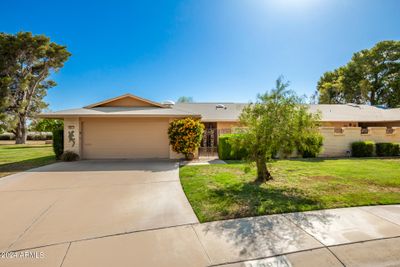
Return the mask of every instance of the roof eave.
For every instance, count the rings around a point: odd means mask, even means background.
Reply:
[[[324,122],[354,122],[365,123],[382,122],[396,122],[400,121],[400,119],[391,119],[387,120],[383,119],[371,120],[367,120],[349,119],[336,119],[328,120],[322,119],[319,121]]]
[[[207,118],[202,118],[202,121],[205,122],[237,122],[240,120],[238,119],[219,119],[221,118],[217,119]]]
[[[201,114],[106,114],[108,115],[100,114],[47,114],[43,113],[45,114],[39,114],[38,117],[41,118],[58,119],[74,117],[101,117],[105,118],[110,117],[132,117],[136,118],[145,117],[195,117],[201,118]]]

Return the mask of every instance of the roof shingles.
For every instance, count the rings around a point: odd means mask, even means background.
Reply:
[[[84,108],[65,110],[41,114],[41,117],[54,118],[58,118],[76,116],[84,117],[88,116],[115,117],[121,116],[144,117],[184,117],[186,116],[201,117],[203,121],[237,121],[242,110],[247,104],[245,103],[177,103],[172,108],[158,107],[106,107]],[[390,121],[400,121],[400,109],[384,109],[367,105],[343,104],[318,104],[310,105],[310,111],[314,113],[319,111],[321,115],[321,120],[327,122],[367,122]],[[217,105],[222,105],[222,107],[217,107]]]

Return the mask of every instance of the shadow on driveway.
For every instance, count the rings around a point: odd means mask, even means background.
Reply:
[[[141,160],[119,159],[111,159],[106,160],[83,160],[72,162],[57,162],[57,163],[29,170],[27,172],[91,172],[100,171],[104,172],[121,171],[135,171],[158,172],[162,172],[167,171],[176,170],[178,162],[176,161],[164,159],[145,159]]]

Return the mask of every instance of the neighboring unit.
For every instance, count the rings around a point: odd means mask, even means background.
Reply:
[[[163,104],[155,102],[129,94],[121,96],[90,105],[83,108],[66,110],[41,114],[42,118],[55,118],[64,120],[64,150],[74,151],[84,159],[119,158],[177,158],[181,156],[172,151],[169,145],[167,130],[170,121],[178,118],[193,117],[201,119],[205,126],[205,131],[201,147],[199,151],[200,155],[215,155],[219,135],[232,132],[235,128],[239,127],[239,116],[242,110],[248,104],[242,103],[180,103],[174,104],[170,101]],[[324,148],[320,156],[347,156],[352,141],[369,140],[377,142],[400,142],[400,109],[385,109],[364,105],[347,104],[343,105],[324,105],[310,105],[310,112],[321,112],[321,126],[320,130],[324,137]]]

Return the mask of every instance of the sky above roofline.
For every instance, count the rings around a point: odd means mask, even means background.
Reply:
[[[67,46],[72,56],[63,69],[53,76],[58,85],[50,90],[46,99],[52,110],[80,107],[122,94],[129,93],[154,101],[175,100],[181,96],[191,96],[197,102],[248,102],[255,99],[256,95],[272,88],[276,79],[281,75],[291,82],[291,88],[301,95],[312,95],[319,77],[326,71],[332,70],[346,63],[356,51],[371,47],[381,40],[400,40],[400,1],[392,0],[251,0],[160,1],[156,3],[147,1],[65,1],[4,1],[0,19],[1,31],[11,33],[28,31],[49,36],[53,41]]]

